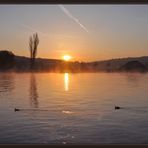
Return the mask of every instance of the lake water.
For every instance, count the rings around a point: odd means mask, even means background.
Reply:
[[[148,74],[128,73],[78,73],[80,74],[56,73],[0,73],[0,144],[45,144],[43,143],[52,144],[120,144],[135,144],[148,143]],[[117,110],[113,109],[115,105],[123,107],[122,109]],[[22,110],[15,112],[13,108],[18,108]]]

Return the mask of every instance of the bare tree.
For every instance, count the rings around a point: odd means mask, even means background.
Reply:
[[[35,60],[37,53],[37,49],[39,42],[38,34],[36,33],[34,34],[32,35],[34,36],[30,36],[29,41],[30,56],[30,68],[33,69],[34,68]]]

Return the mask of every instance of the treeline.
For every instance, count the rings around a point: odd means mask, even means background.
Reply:
[[[15,64],[15,55],[10,51],[3,50],[5,51],[0,51],[0,70],[3,71],[14,68]]]
[[[103,71],[108,72],[125,71],[136,72],[134,71],[143,72],[147,72],[148,70],[148,57],[140,57],[136,58],[125,58],[108,60],[104,61],[88,62],[69,62],[62,60],[50,59],[36,58],[36,60],[33,64],[33,71],[38,72],[84,72],[98,72]],[[5,51],[7,50],[3,51],[0,51],[0,71],[9,71],[26,72],[30,72],[30,58],[21,56],[16,56],[10,51]]]
[[[31,70],[32,71],[32,70],[38,72],[46,71],[49,72],[76,72],[87,71],[88,69],[88,65],[87,67],[86,63],[74,62],[66,62],[62,60],[47,59],[37,58],[34,63],[33,61],[33,67],[31,62],[31,69],[30,69],[30,58],[21,56],[16,56],[10,51],[6,51],[5,49],[4,51],[0,51],[0,71],[10,71],[25,72],[29,72]]]
[[[82,62],[73,62],[61,60],[55,59],[50,59],[36,58],[36,60],[34,64],[34,68],[33,70],[37,72],[85,72],[89,70],[90,69],[88,65],[88,63]],[[26,71],[30,71],[30,58],[17,56],[15,58],[15,68],[14,66],[15,71],[21,71],[19,72]]]

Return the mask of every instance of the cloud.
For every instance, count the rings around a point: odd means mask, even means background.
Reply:
[[[89,32],[87,28],[81,23],[80,22],[77,18],[72,15],[63,5],[59,5],[60,9],[70,18],[76,22],[80,27],[88,33]]]

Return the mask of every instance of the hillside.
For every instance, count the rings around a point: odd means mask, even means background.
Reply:
[[[134,71],[147,71],[148,69],[148,56],[144,56],[146,57],[132,57],[128,58],[112,59],[103,61],[87,62],[66,62],[62,60],[54,59],[49,59],[37,58],[36,61],[36,70],[39,71],[51,71],[62,72],[66,71],[73,72],[92,72],[105,71],[109,72],[120,71],[129,71],[128,67],[126,68],[125,68],[128,65],[124,65],[128,63],[129,62],[136,61],[138,62],[137,66],[136,64],[134,65],[130,64],[130,69],[134,69]],[[20,71],[28,71],[29,69],[29,65],[30,59],[26,57],[15,56],[16,63],[16,67],[15,68]],[[140,67],[145,70],[140,70],[139,66]],[[120,68],[123,67],[124,67],[124,68]]]
[[[148,68],[148,56],[144,56],[142,57],[131,57],[127,58],[113,59],[103,61],[91,62],[91,65],[93,65],[93,67],[96,71],[100,70],[107,71],[119,71],[122,66],[131,61],[137,61],[144,65],[146,68],[147,70]]]
[[[120,71],[134,72],[145,72],[147,69],[145,65],[138,61],[131,61],[129,62],[128,62],[119,68]]]
[[[148,56],[144,56],[142,57],[131,57],[127,58],[113,59],[101,61],[87,62],[80,62],[76,61],[66,62],[62,60],[56,59],[51,59],[37,58],[35,64],[34,71],[45,72],[98,72],[103,71],[108,72],[125,71],[136,72],[134,71],[143,72],[148,71]],[[10,64],[11,65],[9,70],[21,72],[29,72],[30,70],[30,58],[22,56],[17,56],[13,54],[13,57],[12,62],[8,62],[7,60],[7,56],[6,58],[3,58],[3,54],[1,58],[0,57],[1,63],[0,69],[2,72],[5,68],[6,62],[8,68]],[[0,51],[1,53],[3,52],[1,51]],[[11,53],[9,52],[8,52],[9,54]],[[13,66],[12,64],[13,61]]]

